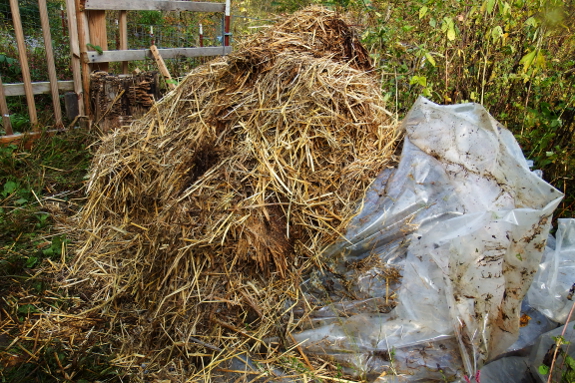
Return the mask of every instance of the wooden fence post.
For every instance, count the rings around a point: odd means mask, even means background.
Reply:
[[[24,83],[25,92],[29,114],[30,122],[34,131],[39,131],[37,114],[31,82],[31,78],[28,64],[26,48],[24,37],[19,10],[18,1],[16,0],[10,0],[10,4],[18,49],[20,62]]]
[[[76,19],[77,21],[78,40],[80,52],[80,60],[82,76],[84,107],[85,115],[91,117],[91,109],[89,93],[90,93],[90,67],[87,61],[87,45],[89,42],[89,35],[87,32],[87,19],[84,11],[80,7],[80,0],[75,0]]]
[[[103,50],[108,50],[107,36],[106,21],[106,10],[89,10],[91,11],[84,11],[87,12],[88,23],[89,29],[90,43],[95,46],[99,46]],[[109,71],[109,63],[105,62],[93,64],[93,70]]]
[[[76,20],[76,9],[74,0],[66,0],[66,6],[70,39],[70,48],[74,86],[74,91],[78,99],[79,114],[84,116],[84,108],[82,83],[81,70],[81,64],[80,62],[81,58],[78,37],[78,26]]]
[[[57,78],[53,52],[50,28],[47,9],[46,0],[38,0],[40,14],[41,24],[43,32],[44,41],[46,52],[47,63],[49,79],[54,111],[56,128],[63,128],[61,104],[59,97]]]
[[[120,43],[119,50],[128,50],[128,43],[127,20],[127,11],[119,11],[119,37]],[[127,75],[128,71],[128,61],[123,61],[122,64],[122,73]]]
[[[6,101],[2,80],[0,75],[0,112],[2,115],[2,119],[4,128],[6,135],[12,135],[13,133],[11,122],[9,116],[9,112]]]

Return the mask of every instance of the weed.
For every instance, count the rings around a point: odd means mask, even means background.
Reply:
[[[575,360],[572,356],[568,354],[568,349],[571,343],[565,339],[565,334],[568,326],[571,326],[570,320],[575,310],[575,302],[574,302],[565,322],[565,324],[561,335],[553,338],[554,344],[543,359],[542,364],[538,368],[539,373],[542,375],[548,375],[547,383],[575,383]],[[560,379],[557,381],[553,380],[556,378]]]

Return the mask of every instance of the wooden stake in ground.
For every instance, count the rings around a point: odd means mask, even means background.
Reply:
[[[150,49],[154,57],[160,71],[160,72],[164,77],[171,91],[172,90],[176,88],[176,87],[172,80],[172,78],[166,66],[164,61],[155,45],[151,45]]]

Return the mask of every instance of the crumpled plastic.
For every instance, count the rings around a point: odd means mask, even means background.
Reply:
[[[502,356],[509,356],[513,355],[518,356],[524,356],[529,355],[532,347],[538,339],[541,334],[552,330],[558,327],[558,323],[548,318],[530,304],[527,295],[521,305],[521,312],[519,336],[516,342],[509,347]],[[549,238],[554,239],[551,235]],[[531,290],[528,290],[528,295]]]
[[[350,224],[344,238],[327,250],[324,256],[329,261],[326,270],[314,273],[304,284],[307,306],[317,306],[312,312],[301,306],[294,313],[299,319],[300,332],[292,334],[306,353],[331,360],[349,374],[376,382],[458,381],[473,380],[482,365],[504,351],[518,339],[520,305],[535,274],[544,251],[553,212],[563,195],[528,169],[528,164],[512,134],[491,117],[484,108],[476,104],[440,106],[420,97],[402,123],[406,135],[398,168],[385,170],[374,182],[360,208],[360,212]]]
[[[531,287],[528,292],[528,298],[531,305],[549,318],[556,322],[564,323],[575,298],[571,292],[571,300],[567,299],[575,284],[575,219],[569,219],[558,219],[558,229],[556,235],[556,243],[554,248],[548,247],[539,266],[539,268]]]

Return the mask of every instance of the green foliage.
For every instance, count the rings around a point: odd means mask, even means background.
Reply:
[[[39,20],[40,18],[39,10],[38,6],[38,2],[34,0],[18,0],[18,6],[21,20],[33,19],[35,18]],[[3,15],[6,19],[11,20],[12,18],[12,14],[9,0],[0,0],[0,10],[2,10]]]
[[[103,49],[98,45],[94,45],[89,43],[87,44],[86,45],[87,49],[91,49],[96,51],[99,55],[102,55],[103,53]]]
[[[553,370],[551,369],[552,365],[543,364],[538,367],[538,372],[542,375],[547,375],[552,374],[552,382],[561,383],[575,383],[575,359],[568,354],[566,349],[562,346],[568,346],[572,343],[568,341],[562,336],[552,337],[554,341],[554,345],[552,349],[554,360]],[[557,381],[554,379],[560,379]]]
[[[162,12],[158,11],[151,10],[149,11],[142,11],[138,12],[138,24],[155,25],[159,25],[163,24],[164,18]]]
[[[67,242],[66,238],[60,235],[50,235],[52,219],[51,213],[43,209],[40,199],[45,195],[54,195],[61,191],[77,190],[82,187],[90,159],[90,154],[86,148],[86,137],[70,131],[67,137],[46,137],[39,140],[31,152],[23,150],[16,145],[0,146],[0,244],[0,275],[27,275],[27,270],[40,266],[44,258],[59,259],[62,255],[62,250]],[[68,197],[64,196],[59,198],[64,201]],[[48,240],[41,238],[49,234]]]
[[[52,280],[41,272],[49,260],[58,261],[64,256],[68,240],[64,235],[52,233],[52,213],[44,208],[48,202],[42,197],[51,196],[64,207],[74,207],[73,197],[82,197],[82,187],[91,158],[87,146],[95,139],[77,131],[72,131],[56,137],[42,137],[30,151],[16,145],[0,146],[0,294],[3,298],[0,303],[5,325],[8,316],[29,331],[31,320],[36,320],[38,314],[58,308],[73,313],[75,300],[59,294],[57,285],[53,285]],[[121,381],[117,370],[109,364],[114,355],[110,349],[89,332],[79,345],[70,350],[69,344],[61,344],[59,340],[36,342],[34,338],[22,339],[11,345],[13,339],[20,334],[19,329],[5,326],[0,341],[0,382],[46,382],[63,381],[86,382],[100,381],[117,382]],[[35,357],[30,359],[30,351]],[[44,206],[37,201],[43,201]]]
[[[575,47],[575,7],[562,0],[473,0],[467,3],[426,0],[419,2],[352,0],[345,8],[357,19],[355,23],[366,26],[362,36],[382,77],[383,95],[399,118],[403,117],[420,93],[439,104],[479,102],[515,134],[527,158],[535,161],[535,167],[543,170],[545,178],[568,195],[560,207],[559,216],[573,216],[575,194],[572,190],[575,161],[573,141],[575,129],[575,61],[573,54]]]
[[[6,80],[20,75],[21,71],[18,60],[10,57],[4,54],[0,54],[0,71],[2,74],[3,82],[7,81]]]

